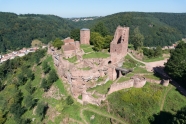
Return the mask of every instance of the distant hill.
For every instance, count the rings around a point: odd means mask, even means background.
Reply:
[[[49,42],[57,37],[62,38],[69,36],[70,30],[73,28],[66,19],[61,18],[53,15],[41,15],[31,14],[23,15],[19,15],[12,13],[10,13],[0,12],[0,52],[4,52],[10,49],[13,50],[24,47],[28,47],[31,45],[31,41],[34,39],[38,39],[45,43]]]
[[[182,39],[182,38],[186,38],[186,13],[153,13],[131,12],[126,12],[118,13],[98,18],[96,17],[92,19],[88,17],[83,17],[81,21],[74,21],[74,19],[65,19],[57,16],[51,15],[43,15],[33,14],[19,15],[11,13],[0,12],[0,52],[5,52],[8,50],[12,50],[19,49],[23,47],[30,47],[32,39],[38,39],[45,43],[49,42],[57,37],[60,38],[65,38],[69,36],[72,29],[78,28],[79,29],[84,28],[88,28],[92,29],[99,22],[103,22],[106,27],[111,35],[114,35],[114,32],[118,25],[130,27],[130,38],[133,34],[133,32],[136,27],[139,27],[140,32],[144,35],[144,46],[156,46],[158,45],[163,46],[170,45],[175,42]],[[128,41],[130,42],[131,37]]]
[[[155,46],[159,45],[161,46],[170,45],[176,41],[181,39],[182,37],[186,37],[186,13],[152,13],[132,12],[121,12],[123,13],[118,13],[99,18],[85,23],[79,22],[72,22],[72,24],[78,28],[82,27],[93,28],[95,24],[99,22],[103,22],[108,29],[109,33],[113,35],[115,30],[118,25],[131,27],[130,28],[130,36],[132,36],[133,32],[136,27],[139,27],[140,31],[144,36],[145,37],[144,44],[146,46]]]

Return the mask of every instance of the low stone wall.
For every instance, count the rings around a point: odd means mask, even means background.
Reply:
[[[128,88],[133,87],[134,81],[135,80],[128,80],[130,81],[126,81],[122,83],[116,83],[112,84],[109,90],[108,95],[114,92],[124,89]]]
[[[108,95],[114,92],[124,89],[131,88],[132,87],[139,88],[143,87],[146,83],[146,79],[143,77],[138,77],[140,76],[136,77],[137,76],[133,77],[131,77],[133,78],[127,81],[125,81],[121,83],[116,83],[112,84],[109,90]]]
[[[83,103],[90,103],[98,106],[102,103],[100,102],[103,101],[106,99],[105,95],[102,95],[101,97],[101,94],[99,98],[94,98],[92,95],[92,93],[84,92],[82,94],[82,99]]]

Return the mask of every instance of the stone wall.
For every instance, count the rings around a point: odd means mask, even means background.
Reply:
[[[127,55],[128,44],[129,32],[129,27],[124,27],[118,26],[115,32],[114,38],[112,42],[110,44],[110,49],[111,59],[112,63],[116,63],[125,56]]]
[[[116,83],[112,84],[109,90],[108,95],[114,92],[124,89],[131,88],[132,87],[139,88],[143,87],[146,83],[146,79],[143,77],[135,76],[130,79],[130,80],[122,82],[123,83]]]
[[[90,30],[85,28],[84,28],[80,30],[80,43],[83,44],[90,44]]]
[[[93,95],[93,93],[89,93],[85,91],[85,92],[82,93],[82,99],[83,103],[90,103],[98,106],[102,103],[100,102],[103,101],[106,99],[105,95],[100,95],[100,97],[99,98],[95,98],[91,95]]]

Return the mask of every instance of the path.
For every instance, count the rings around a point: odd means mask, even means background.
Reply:
[[[162,69],[163,68],[158,68],[153,71],[155,71],[162,75],[163,76],[165,76],[169,78],[170,79],[170,83],[176,87],[178,91],[180,91],[181,94],[185,96],[186,96],[186,90],[182,87],[174,80],[165,73]],[[147,70],[149,70],[149,68],[151,72],[152,69],[150,69],[158,66],[160,66],[164,67],[164,63],[168,60],[167,59],[159,61],[153,62],[147,62],[149,63],[141,61],[132,56],[128,51],[128,55],[135,60],[142,63],[146,65]]]
[[[144,62],[135,58],[132,54],[128,52],[128,55],[136,61],[141,63],[144,64],[145,64],[147,71],[148,71],[152,72],[154,67],[156,67],[160,66],[164,67],[164,63],[168,62],[167,61],[167,59],[162,60],[153,62]]]
[[[126,122],[123,122],[125,121],[120,118],[115,116],[108,113],[104,113],[100,111],[90,108],[83,108],[82,110],[81,108],[81,112],[80,115],[83,120],[85,123],[85,124],[89,124],[88,123],[84,118],[83,113],[84,110],[90,111],[105,117],[110,118],[111,118],[122,124],[126,124]]]
[[[163,98],[162,101],[160,108],[160,111],[162,111],[164,106],[164,103],[166,99],[166,97],[169,91],[173,88],[171,84],[170,87],[169,86],[165,93]]]
[[[88,123],[85,119],[83,115],[83,111],[86,109],[84,108],[82,109],[81,109],[80,113],[80,117],[81,117],[85,124],[89,124]]]

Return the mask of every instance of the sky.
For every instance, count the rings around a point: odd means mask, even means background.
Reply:
[[[120,12],[155,12],[182,13],[186,13],[186,0],[0,0],[0,12],[12,12],[18,14],[50,14],[55,15],[66,18],[77,17],[101,16],[104,16]]]

